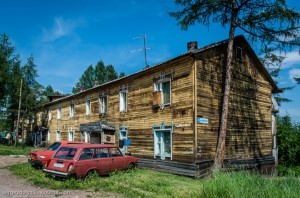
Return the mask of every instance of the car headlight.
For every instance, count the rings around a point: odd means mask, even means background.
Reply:
[[[45,157],[46,156],[41,156],[43,155],[37,157],[44,159]]]

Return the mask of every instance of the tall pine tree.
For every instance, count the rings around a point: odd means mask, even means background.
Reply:
[[[181,29],[185,30],[196,23],[206,26],[209,26],[212,22],[216,23],[220,23],[221,26],[229,28],[226,63],[226,75],[224,93],[222,106],[221,121],[218,143],[215,158],[215,168],[218,169],[222,168],[225,152],[225,142],[227,127],[229,103],[229,97],[231,86],[233,54],[233,46],[235,33],[237,29],[244,31],[248,36],[249,40],[254,42],[259,41],[263,47],[270,45],[281,51],[285,51],[287,47],[300,46],[299,39],[299,30],[300,14],[293,9],[289,7],[285,0],[175,0],[176,4],[183,7],[182,11],[170,12],[170,16],[175,17],[179,22]]]

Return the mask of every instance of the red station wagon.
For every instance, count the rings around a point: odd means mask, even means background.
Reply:
[[[44,150],[34,150],[30,151],[29,155],[28,162],[32,164],[32,166],[42,167],[43,166],[49,162],[51,158],[60,146],[62,146],[70,144],[88,144],[84,142],[77,142],[65,141],[61,141],[59,142],[54,142],[51,146]]]
[[[90,173],[96,171],[99,175],[106,174],[114,170],[124,170],[135,167],[137,164],[137,158],[132,156],[123,155],[119,148],[114,145],[95,144],[83,145],[69,145],[60,147],[53,157],[49,163],[43,170],[47,174],[54,176],[66,178],[73,177],[83,178]]]

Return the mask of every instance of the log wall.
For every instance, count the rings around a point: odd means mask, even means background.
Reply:
[[[152,130],[153,125],[169,124],[174,123],[174,131],[172,137],[173,142],[172,147],[172,160],[182,162],[194,162],[193,147],[193,102],[193,94],[192,83],[193,85],[192,65],[194,62],[192,56],[184,56],[173,60],[128,77],[69,97],[52,103],[47,107],[52,110],[52,119],[48,121],[48,125],[50,132],[50,141],[53,142],[56,138],[56,131],[61,131],[61,140],[68,140],[68,133],[71,129],[75,131],[75,141],[82,141],[82,135],[79,129],[80,124],[102,121],[106,121],[113,124],[117,130],[116,133],[116,144],[118,144],[119,137],[118,128],[123,125],[128,127],[128,137],[132,143],[128,148],[128,152],[135,156],[143,158],[154,158],[154,136]],[[153,79],[159,77],[162,72],[166,74],[172,74],[173,78],[171,85],[171,106],[166,106],[162,109],[153,106],[153,100],[155,99]],[[120,102],[119,92],[122,85],[128,86],[128,108],[127,112],[120,112],[119,108]],[[99,93],[107,92],[108,110],[107,114],[103,115],[99,114]],[[86,117],[86,100],[88,97],[91,101],[91,114]],[[73,101],[75,105],[75,118],[69,118],[70,104]],[[62,118],[57,120],[57,106],[62,104]]]
[[[271,92],[272,88],[270,84],[261,74],[258,70],[247,48],[244,46],[243,51],[242,61],[234,59],[234,63],[232,77],[232,82],[229,103],[229,110],[225,158],[230,159],[249,159],[258,156],[271,155],[272,142],[271,129]],[[226,57],[224,53],[226,50],[226,44],[221,47],[210,49],[199,55],[197,63],[197,84],[198,88],[197,93],[197,113],[198,117],[207,118],[210,122],[207,124],[197,124],[197,161],[214,159],[217,145],[219,128],[222,108],[222,103],[224,86]],[[234,49],[240,44],[237,42]]]

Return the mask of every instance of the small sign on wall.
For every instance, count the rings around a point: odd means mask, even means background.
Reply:
[[[207,118],[197,117],[197,123],[200,124],[208,124],[209,123],[209,119]]]
[[[115,143],[115,135],[104,134],[103,137],[103,143]]]

